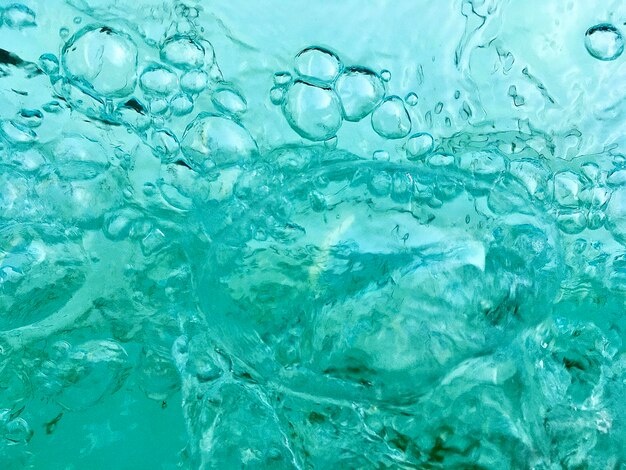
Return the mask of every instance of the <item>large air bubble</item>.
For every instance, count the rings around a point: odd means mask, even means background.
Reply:
[[[68,78],[75,84],[81,88],[108,97],[121,97],[129,94],[135,89],[137,66],[137,48],[131,37],[125,33],[106,26],[95,26],[91,25],[82,29],[69,39],[63,48],[62,55],[62,63]]]

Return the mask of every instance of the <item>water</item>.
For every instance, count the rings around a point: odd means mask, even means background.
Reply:
[[[422,2],[291,2],[289,8],[268,2],[84,0],[37,2],[1,3],[0,50],[0,460],[3,468],[617,468],[626,465],[624,310],[626,298],[626,163],[624,152],[623,39],[626,8],[621,2],[470,1]]]

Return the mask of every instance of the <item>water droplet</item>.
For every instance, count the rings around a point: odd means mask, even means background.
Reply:
[[[178,78],[175,73],[168,68],[157,64],[153,64],[144,69],[140,77],[140,88],[147,94],[152,94],[169,95],[178,87]]]
[[[391,79],[391,73],[389,70],[385,69],[383,69],[380,73],[380,75],[381,79],[385,82],[389,82]]]
[[[135,87],[136,81],[137,55],[137,49],[132,39],[126,34],[105,26],[92,26],[84,27],[78,32],[64,45],[62,53],[62,61],[63,67],[69,79],[77,86],[108,97],[121,97],[130,94]]]
[[[63,39],[65,40],[69,35],[70,32],[68,28],[66,27],[61,27],[59,30],[59,36]]]
[[[412,92],[411,92],[407,94],[405,98],[405,102],[410,106],[414,106],[417,105],[418,101],[418,97],[416,93]]]
[[[206,72],[199,70],[192,70],[185,73],[180,79],[180,83],[181,89],[185,92],[192,94],[198,94],[204,90],[207,86],[209,80],[209,76]]]
[[[278,86],[284,86],[288,84],[292,81],[292,77],[291,73],[285,71],[283,72],[278,72],[274,74],[274,76],[273,80],[275,85]]]
[[[15,29],[19,29],[36,26],[35,15],[34,11],[22,4],[12,4],[7,7],[2,14],[2,20],[7,27]]]
[[[73,20],[74,24],[75,24],[79,25],[78,24],[82,23],[82,18],[79,16],[75,16]]]
[[[423,157],[432,151],[434,147],[434,139],[429,133],[416,133],[408,139],[405,145],[408,160],[416,160]]]
[[[180,93],[174,96],[173,96],[170,102],[170,108],[173,115],[180,116],[189,114],[193,109],[194,103],[192,99],[188,94]]]
[[[206,58],[207,63],[213,63],[214,59],[214,52],[212,46],[206,42],[207,48],[205,49],[201,44],[190,37],[185,35],[176,35],[169,38],[162,45],[160,55],[162,60],[167,62],[177,68],[186,70],[200,68],[204,63]]]
[[[342,124],[341,107],[338,97],[332,89],[314,85],[298,80],[287,91],[282,110],[285,117],[293,130],[303,137],[315,141],[323,141],[335,136]]]
[[[243,114],[247,109],[247,102],[241,93],[237,90],[229,86],[222,85],[218,87],[213,91],[212,100],[213,103],[218,110],[225,113],[237,115]]]
[[[335,85],[335,89],[341,101],[344,118],[348,121],[358,121],[370,114],[383,99],[385,92],[384,85],[381,79],[376,73],[369,69],[361,67],[352,67],[345,70],[338,78]]]
[[[295,69],[301,77],[311,81],[318,81],[327,83],[333,81],[339,73],[341,68],[341,62],[337,55],[331,51],[320,47],[310,47],[301,51],[295,58]]]
[[[586,31],[585,38],[585,46],[588,52],[595,58],[604,61],[611,61],[617,59],[622,53],[624,49],[624,43],[622,34],[616,27],[608,23],[601,23],[590,28]]]
[[[411,129],[411,119],[405,107],[402,99],[397,96],[392,96],[384,100],[372,113],[372,127],[376,133],[385,138],[390,139],[397,139],[407,136]]]
[[[188,159],[188,163],[197,171],[203,171],[214,165],[224,165],[235,164],[249,159],[257,153],[257,145],[246,129],[238,123],[228,118],[208,113],[201,113],[185,130],[181,144],[182,152]]]

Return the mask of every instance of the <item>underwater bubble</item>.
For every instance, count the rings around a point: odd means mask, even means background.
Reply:
[[[566,170],[555,174],[553,178],[554,194],[555,201],[562,207],[575,207],[579,205],[579,199],[581,191],[583,187],[583,182],[578,174],[568,170]]]
[[[170,111],[169,102],[166,98],[160,97],[161,98],[156,98],[150,101],[149,106],[150,113],[157,115],[163,115]]]
[[[390,153],[384,150],[377,150],[373,152],[372,156],[373,160],[382,161],[390,161]]]
[[[585,34],[585,46],[588,52],[595,58],[604,61],[611,61],[616,59],[623,53],[624,47],[623,37],[620,31],[614,26],[608,23],[603,23],[590,27]]]
[[[587,220],[585,214],[581,211],[575,211],[562,211],[558,214],[557,219],[557,224],[561,230],[565,233],[570,234],[577,234],[582,232],[587,226]]]
[[[116,109],[115,115],[119,121],[127,125],[140,131],[145,129],[150,125],[151,120],[147,113],[147,110],[143,104],[134,98],[132,98],[124,103],[120,103]]]
[[[106,214],[105,215],[102,229],[105,236],[111,240],[122,240],[128,236],[133,223],[142,217],[142,213],[136,209],[130,208],[124,208],[112,211]]]
[[[372,114],[371,120],[374,131],[382,137],[389,139],[398,139],[407,136],[411,129],[411,119],[405,107],[402,99],[397,96],[392,96],[387,98],[376,108]]]
[[[128,376],[130,369],[127,352],[120,344],[112,340],[98,340],[94,339],[70,348],[60,360],[48,366],[47,375],[63,387],[55,398],[59,404],[71,410],[82,410],[94,405],[107,396],[119,390]]]
[[[183,93],[179,93],[171,98],[170,103],[170,108],[173,115],[177,116],[181,116],[186,115],[192,112],[194,105],[192,98],[188,95]]]
[[[341,70],[341,62],[337,55],[331,51],[320,47],[309,47],[298,53],[295,58],[295,69],[301,77],[308,80],[317,81],[328,83],[334,80]]]
[[[160,157],[164,161],[170,161],[172,156],[176,155],[180,149],[180,145],[175,135],[169,129],[159,129],[152,132],[149,140],[150,144],[153,149],[155,154]]]
[[[161,59],[167,62],[177,68],[185,70],[201,68],[205,61],[205,55],[208,63],[212,63],[214,59],[214,53],[212,47],[206,49],[198,42],[189,36],[183,35],[176,35],[165,40],[161,48],[160,55]]]
[[[29,148],[22,151],[14,151],[10,156],[10,160],[12,164],[18,166],[22,171],[29,172],[37,171],[47,163],[47,160],[43,153],[39,149],[33,148]]]
[[[606,217],[606,226],[609,231],[617,241],[625,245],[626,245],[626,186],[619,186],[612,194],[605,211]]]
[[[180,388],[179,379],[179,373],[174,364],[169,354],[150,349],[144,348],[141,357],[139,367],[139,375],[138,379],[139,385],[148,398],[161,401],[166,399]]]
[[[2,13],[2,20],[9,28],[20,29],[28,27],[36,26],[35,15],[34,11],[22,4],[11,4]]]
[[[44,53],[39,58],[39,64],[41,68],[46,74],[53,76],[59,74],[59,61],[57,57],[53,54],[49,53]]]
[[[63,27],[59,29],[59,35],[62,39],[66,40],[69,35],[70,31],[69,30],[67,27]]]
[[[285,71],[283,72],[277,72],[274,74],[273,81],[276,86],[284,86],[290,83],[293,79],[291,73]]]
[[[478,178],[493,179],[506,170],[506,161],[501,153],[493,151],[472,151],[458,155],[457,162],[460,170],[471,173],[473,176]]]
[[[381,79],[385,82],[389,82],[391,79],[391,73],[389,70],[385,69],[383,69],[380,73],[380,75]]]
[[[213,92],[212,97],[212,101],[218,111],[229,114],[239,115],[244,113],[247,109],[247,102],[241,93],[237,90],[229,86],[222,85],[216,88]]]
[[[18,114],[20,122],[26,126],[31,128],[35,128],[39,127],[42,123],[43,119],[43,114],[40,110],[36,109],[30,109],[22,108]]]
[[[209,80],[209,76],[205,71],[199,70],[190,70],[181,76],[180,80],[180,84],[182,91],[192,94],[197,94],[203,91],[207,87]]]
[[[285,95],[285,91],[283,87],[273,87],[270,91],[270,101],[275,105],[279,105],[283,103]]]
[[[424,156],[432,151],[434,147],[434,139],[429,133],[415,133],[407,141],[404,146],[409,160],[416,160]]]
[[[151,94],[170,95],[178,86],[178,78],[176,74],[168,68],[161,65],[153,64],[144,69],[140,77],[139,81],[141,89],[147,94]]]
[[[14,120],[5,120],[0,122],[0,136],[2,136],[9,142],[15,145],[30,145],[37,141],[38,137],[34,130],[27,126]]]
[[[239,163],[249,159],[257,153],[256,143],[247,130],[240,124],[226,117],[209,113],[200,113],[186,129],[181,142],[181,149],[191,167],[201,172],[209,168],[212,164],[220,166]]]
[[[48,151],[50,159],[56,163],[56,171],[62,179],[73,180],[84,180],[94,178],[106,170],[110,165],[103,147],[98,143],[87,139],[81,136],[67,136],[49,144]]]
[[[358,121],[364,118],[376,108],[383,99],[385,94],[385,90],[384,85],[380,77],[372,70],[362,67],[350,67],[343,72],[338,78],[335,84],[335,89],[340,99],[344,118],[348,121]]]
[[[405,97],[405,101],[409,106],[413,106],[417,105],[418,101],[418,97],[416,93],[412,92],[409,92]]]
[[[42,108],[45,112],[53,114],[57,114],[61,112],[64,109],[60,102],[54,100],[49,102],[42,105]]]
[[[94,91],[99,94],[108,97],[121,97],[129,94],[135,89],[137,66],[137,47],[129,35],[106,26],[97,26],[91,25],[82,29],[72,36],[62,49],[62,64],[68,78],[79,87]]]
[[[332,89],[311,84],[298,80],[287,91],[282,108],[283,114],[294,131],[304,138],[315,141],[323,141],[335,136],[342,124],[341,107],[338,97]]]

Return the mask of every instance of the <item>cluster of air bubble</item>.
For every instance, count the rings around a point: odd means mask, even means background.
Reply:
[[[295,77],[289,72],[277,72],[274,77],[274,86],[270,92],[270,98],[275,105],[281,105],[283,114],[292,129],[304,138],[313,141],[332,141],[336,136],[344,121],[358,122],[371,115],[371,126],[378,135],[387,139],[401,139],[410,133],[412,125],[410,116],[405,106],[405,100],[397,96],[387,96],[385,83],[391,79],[390,72],[385,70],[378,73],[367,67],[358,65],[345,66],[335,53],[327,49],[319,47],[308,47],[297,54],[294,60]],[[416,104],[417,96],[412,92],[406,98],[406,104],[412,106]]]
[[[623,314],[626,276],[626,158],[611,146],[599,154],[562,159],[555,145],[560,136],[548,135],[519,120],[514,130],[475,126],[447,135],[428,128],[431,109],[418,121],[419,99],[414,91],[402,98],[389,93],[390,72],[344,62],[330,49],[311,46],[296,54],[293,72],[276,72],[269,97],[304,144],[263,143],[244,124],[249,103],[239,87],[222,76],[216,51],[197,22],[200,9],[179,4],[171,13],[177,18],[158,41],[150,40],[124,21],[78,19],[75,31],[62,30],[60,46],[37,57],[22,57],[2,49],[0,83],[18,96],[16,109],[3,110],[0,134],[0,459],[10,468],[38,468],[54,450],[78,441],[66,464],[97,465],[102,457],[94,448],[128,439],[136,455],[161,465],[152,437],[162,431],[167,463],[202,468],[335,468],[616,468],[626,460],[622,443],[626,432],[622,402],[626,372]],[[617,27],[603,23],[590,28],[580,42],[593,57],[607,63],[619,59],[624,47]],[[396,142],[399,159],[382,152],[362,156],[354,142],[338,140],[340,129],[367,120],[372,139]],[[2,27],[23,35],[40,27],[33,9],[14,3],[2,9]],[[149,418],[143,442],[137,436],[142,412]],[[508,93],[517,108],[525,101],[513,84]],[[464,103],[459,114],[467,122],[472,112]],[[172,422],[159,420],[173,409]],[[432,112],[442,114],[441,100]]]

